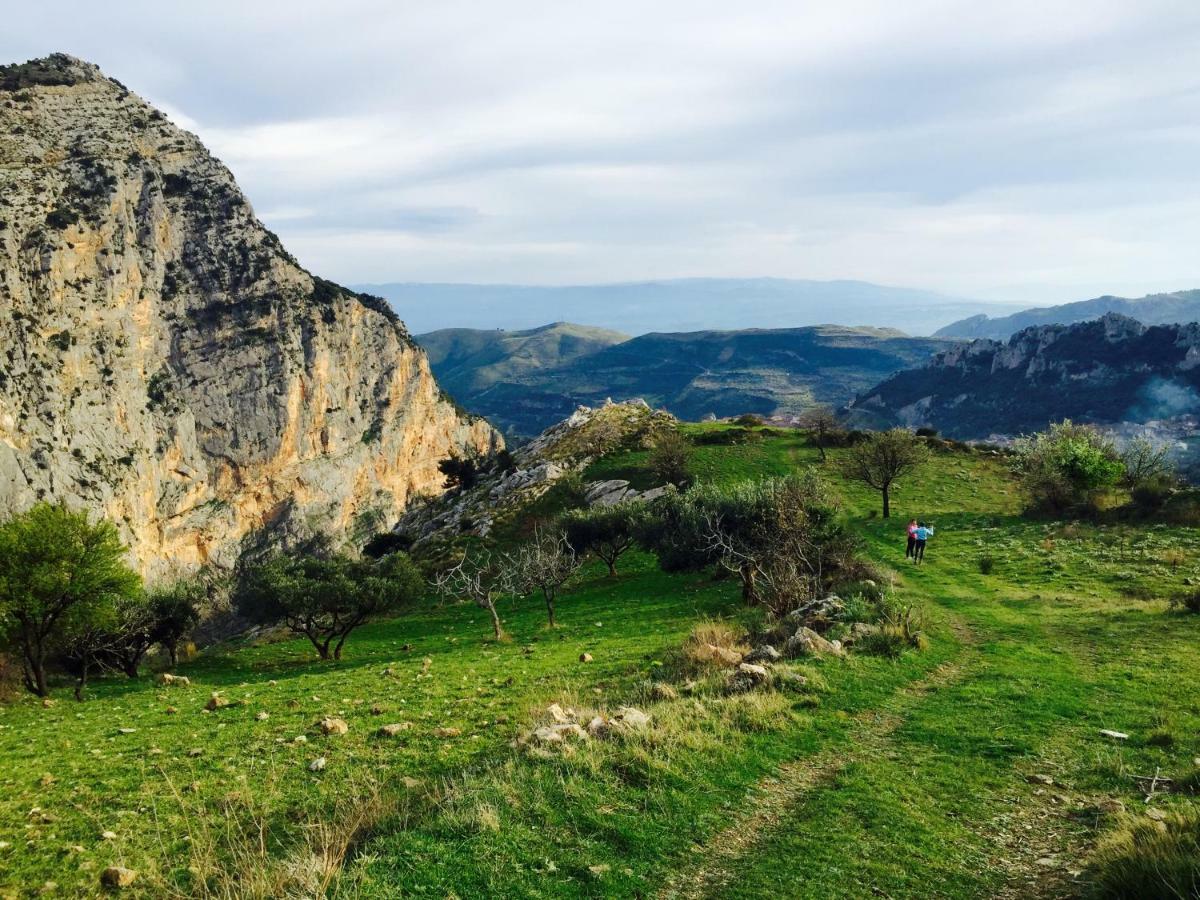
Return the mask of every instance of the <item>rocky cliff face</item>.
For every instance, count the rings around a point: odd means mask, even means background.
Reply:
[[[0,515],[47,498],[93,509],[117,522],[143,570],[152,575],[209,562],[230,564],[246,534],[264,527],[289,532],[378,530],[395,522],[411,496],[442,489],[436,461],[452,453],[484,453],[498,446],[499,436],[481,420],[467,418],[442,396],[421,352],[384,302],[339,287],[305,272],[255,216],[229,171],[191,135],[94,67],[69,57],[56,56],[0,71]]]
[[[939,353],[928,365],[900,372],[859,396],[850,407],[852,418],[873,425],[932,426],[951,436],[970,438],[1035,431],[1064,418],[1099,423],[1140,422],[1177,417],[1200,411],[1200,324],[1146,326],[1130,318],[1111,313],[1099,319],[1073,325],[1055,325],[1027,328],[1005,342],[979,340]]]

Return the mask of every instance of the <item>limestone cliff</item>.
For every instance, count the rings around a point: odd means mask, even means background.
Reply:
[[[244,536],[265,526],[286,532],[383,528],[395,521],[411,496],[443,488],[436,462],[451,453],[482,453],[497,447],[500,438],[483,420],[467,418],[442,396],[422,353],[384,301],[344,289],[307,273],[258,220],[228,171],[196,138],[93,66],[62,55],[0,69],[0,515],[47,498],[93,509],[116,521],[147,574],[234,560]]]
[[[983,339],[939,353],[927,365],[900,372],[860,395],[850,406],[850,419],[860,424],[881,425],[931,426],[952,437],[977,438],[1035,431],[1064,418],[1100,424],[1139,423],[1200,413],[1200,323],[1148,326],[1112,312],[1099,319],[1070,325],[1036,326],[1020,331],[1004,343]]]

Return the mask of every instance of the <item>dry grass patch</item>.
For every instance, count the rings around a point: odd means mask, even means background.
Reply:
[[[1166,814],[1160,821],[1145,816],[1123,818],[1117,828],[1101,840],[1093,856],[1091,868],[1092,894],[1099,898],[1138,898],[1142,900],[1169,900],[1200,896],[1200,811],[1190,811]]]

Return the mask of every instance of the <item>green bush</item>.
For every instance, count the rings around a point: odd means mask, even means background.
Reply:
[[[985,553],[980,555],[977,561],[979,570],[982,575],[988,575],[992,574],[995,568],[996,561],[994,557],[990,554]]]
[[[1094,511],[1103,493],[1118,484],[1124,476],[1125,466],[1112,440],[1091,426],[1075,424],[1068,420],[1050,426],[1048,431],[1020,439],[1017,443],[1014,469],[1034,509],[1054,513]]]
[[[1193,591],[1173,597],[1169,600],[1170,608],[1177,611],[1195,614],[1200,614],[1200,591]]]

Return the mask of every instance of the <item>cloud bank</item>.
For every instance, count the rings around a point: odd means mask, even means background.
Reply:
[[[804,2],[461,2],[227,2],[168,4],[123,0],[102,4],[72,1],[6,12],[0,55],[11,62],[60,50],[94,61],[198,134],[233,170],[260,214],[309,268],[346,282],[417,281],[571,283],[694,276],[854,278],[996,299],[1059,302],[1107,292],[1132,294],[1200,286],[1200,5],[1191,0],[1018,0],[998,5],[956,0]]]

